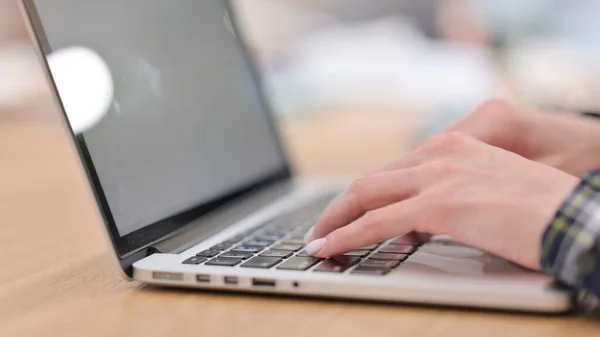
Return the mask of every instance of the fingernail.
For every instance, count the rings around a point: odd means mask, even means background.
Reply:
[[[304,237],[304,243],[307,244],[311,242],[312,240],[312,236],[314,231],[314,227],[311,227],[309,231],[308,231]]]
[[[326,238],[321,238],[311,242],[305,247],[307,254],[311,255],[315,255],[317,253],[324,247],[326,240]]]

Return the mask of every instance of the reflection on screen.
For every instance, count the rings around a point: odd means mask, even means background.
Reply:
[[[47,57],[47,62],[72,131],[77,134],[84,132],[95,126],[106,114],[113,100],[113,84],[109,69],[103,59],[93,51],[83,47],[70,47],[51,52]]]
[[[226,23],[224,5],[219,1],[110,0],[104,1],[82,0],[55,0],[37,2],[38,13],[52,50],[59,50],[75,46],[85,47],[101,56],[109,68],[114,85],[114,97],[105,116],[83,134],[89,152],[120,234],[125,235],[154,222],[207,202],[275,172],[285,164],[266,116],[259,102],[256,90],[234,37]],[[90,83],[79,83],[85,89]]]

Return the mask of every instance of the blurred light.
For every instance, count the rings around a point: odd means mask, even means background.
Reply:
[[[74,133],[78,134],[87,131],[97,124],[106,114],[113,99],[114,91],[114,86],[109,68],[102,58],[96,52],[84,47],[70,47],[53,52],[48,57],[48,64],[68,119]]]

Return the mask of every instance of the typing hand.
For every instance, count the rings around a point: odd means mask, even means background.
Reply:
[[[486,143],[518,154],[524,157],[559,169],[575,176],[582,177],[590,171],[600,167],[600,122],[595,119],[540,112],[534,109],[520,107],[506,101],[495,99],[484,103],[472,113],[443,132],[460,132]]]
[[[336,198],[321,215],[308,239],[307,252],[318,257],[330,257],[411,232],[448,235],[457,241],[492,253],[532,269],[539,269],[541,236],[560,205],[578,183],[579,179],[554,168],[531,161],[513,153],[484,143],[459,133],[447,133],[436,136],[408,155],[356,180],[349,189]]]

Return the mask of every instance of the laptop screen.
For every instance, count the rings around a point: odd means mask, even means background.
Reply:
[[[88,164],[93,170],[119,235],[126,236],[147,226],[226,196],[284,169],[286,163],[250,68],[226,14],[226,4],[220,1],[176,0],[53,0],[35,2],[39,23],[45,32],[49,67],[74,131],[85,145]],[[106,102],[97,102],[105,111],[91,111],[85,106],[90,100],[72,103],[73,99],[97,96],[95,90],[111,98]],[[95,62],[110,73],[103,77],[90,65]],[[112,83],[98,83],[99,78],[108,78]],[[76,83],[66,83],[72,77]],[[76,59],[86,54],[87,59]]]

